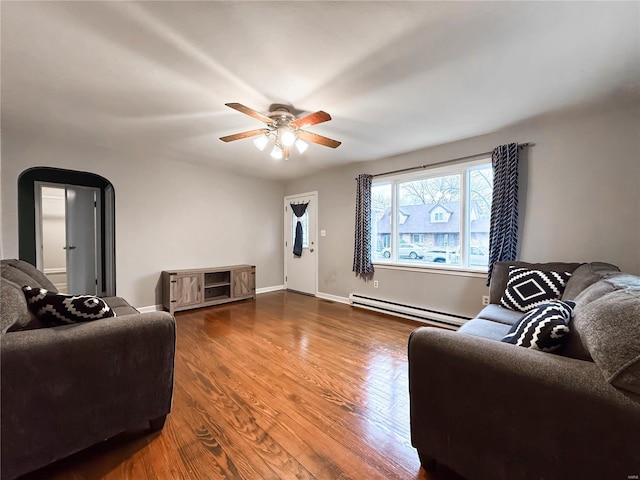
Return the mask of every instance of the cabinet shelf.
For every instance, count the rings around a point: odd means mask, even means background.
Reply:
[[[214,302],[218,303],[225,303],[231,299],[228,295],[217,295],[219,296],[205,297],[205,301],[204,303]]]
[[[163,307],[171,313],[178,311],[215,305],[240,300],[255,298],[255,266],[249,265],[237,265],[233,266],[200,269],[162,271],[162,287]]]

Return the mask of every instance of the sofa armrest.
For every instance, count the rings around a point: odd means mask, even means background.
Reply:
[[[5,468],[14,468],[19,473],[44,465],[93,444],[167,414],[171,407],[175,345],[175,319],[167,312],[150,312],[49,328],[7,333],[1,337],[2,375],[1,379],[3,476],[12,477]]]
[[[434,328],[420,328],[412,333],[409,342],[409,377],[412,443],[423,454],[449,465],[463,475],[476,478],[559,478],[623,478],[640,473],[640,456],[637,449],[637,440],[640,436],[640,402],[624,395],[607,383],[598,366],[593,363],[541,352],[482,338]]]

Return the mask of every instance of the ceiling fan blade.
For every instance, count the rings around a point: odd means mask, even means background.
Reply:
[[[273,119],[254,110],[239,103],[226,103],[225,105],[240,112],[252,117],[258,120],[268,124],[273,123]]]
[[[305,128],[309,126],[325,122],[331,120],[331,116],[327,113],[323,111],[318,111],[293,121],[288,125],[294,126],[298,128]]]
[[[297,135],[300,139],[325,146],[333,148],[337,148],[341,143],[341,142],[319,135],[307,131],[301,130],[297,130]]]
[[[247,131],[243,132],[222,137],[220,137],[220,140],[227,142],[238,140],[260,135],[261,134],[265,134],[270,130],[266,129],[257,129],[255,130]]]

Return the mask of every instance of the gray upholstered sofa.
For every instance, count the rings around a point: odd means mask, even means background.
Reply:
[[[1,263],[2,277],[0,353],[1,359],[1,479],[8,480],[41,467],[132,428],[138,428],[148,422],[152,431],[161,429],[171,408],[175,346],[175,319],[166,312],[140,313],[120,297],[104,298],[118,316],[88,322],[44,328],[29,312],[21,286],[39,287],[56,292],[55,288],[45,275],[26,262],[5,259]]]
[[[602,263],[578,264],[526,264],[522,262],[500,262],[495,266],[490,289],[490,305],[456,332],[424,326],[413,332],[409,341],[409,377],[412,442],[425,469],[437,468],[438,463],[445,464],[468,479],[546,479],[625,479],[640,476],[640,277],[620,273],[616,267]],[[567,343],[559,353],[547,353],[499,341],[522,315],[498,306],[507,282],[509,264],[538,269],[573,272],[564,292],[562,300],[574,300],[576,304]]]

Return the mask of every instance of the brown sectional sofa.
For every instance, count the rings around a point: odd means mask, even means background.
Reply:
[[[495,266],[490,289],[490,304],[456,332],[430,327],[422,327],[413,332],[409,340],[409,377],[412,441],[426,470],[436,468],[437,463],[445,464],[468,479],[514,480],[521,479],[625,479],[640,476],[640,277],[620,273],[616,266],[597,262],[587,264],[499,262]],[[547,353],[499,341],[523,314],[503,308],[499,303],[506,286],[510,264],[547,271],[573,271],[561,299],[576,301],[569,339],[559,353]]]
[[[28,263],[17,260],[2,260],[2,291],[0,344],[1,366],[1,479],[8,480],[41,467],[127,430],[140,427],[146,423],[154,430],[160,430],[171,408],[175,349],[175,320],[168,312],[140,313],[122,298],[110,297],[104,299],[118,316],[94,321],[45,328],[29,313],[21,285],[27,285],[57,291],[47,277]]]

